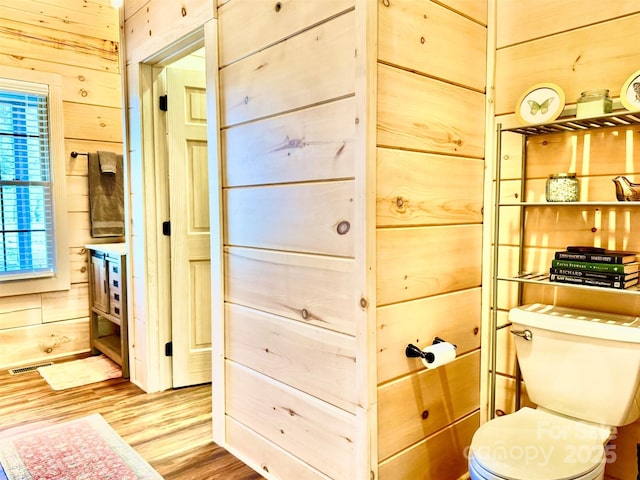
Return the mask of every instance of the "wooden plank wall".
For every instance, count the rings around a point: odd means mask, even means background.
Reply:
[[[356,339],[357,283],[355,230],[365,228],[355,223],[356,161],[355,144],[357,118],[355,95],[356,61],[356,14],[353,0],[260,2],[233,0],[219,4],[220,109],[224,234],[225,346],[226,377],[225,384],[226,445],[238,456],[272,478],[326,479],[369,478],[369,471],[355,461],[366,456],[367,444],[357,440],[359,420],[356,369]]]
[[[380,480],[425,479],[442,480],[459,478],[467,472],[465,449],[479,424],[482,225],[487,17],[487,2],[434,2],[423,0],[378,1],[377,191],[377,306],[378,442],[379,475]],[[405,347],[409,342],[424,348],[437,335],[457,345],[457,360],[435,370],[425,370],[419,360],[405,358]]]
[[[0,9],[0,65],[58,74],[62,76],[66,172],[71,282],[71,290],[0,298],[0,368],[35,363],[89,350],[87,256],[83,245],[94,242],[90,235],[88,206],[87,157],[70,158],[70,151],[87,152],[101,150],[122,152],[121,90],[118,54],[119,50],[118,16],[107,0],[75,1],[24,0],[19,2],[2,2]]]
[[[499,121],[508,126],[514,124],[515,105],[522,91],[537,83],[550,82],[558,84],[565,91],[567,104],[574,104],[581,91],[596,88],[608,88],[614,98],[619,96],[620,88],[628,76],[640,67],[640,45],[637,41],[637,33],[640,29],[640,7],[636,1],[604,1],[595,8],[587,8],[578,0],[530,0],[518,2],[499,0],[497,4],[496,111]],[[539,201],[544,198],[544,182],[550,172],[577,171],[581,184],[581,200],[616,200],[612,179],[617,174],[628,174],[636,183],[640,178],[640,127],[605,130],[596,134],[570,136],[550,135],[536,137],[529,143],[525,187],[527,199]],[[555,209],[539,208],[527,210],[527,225],[535,225],[535,232],[545,232],[542,238],[529,228],[524,231],[525,271],[541,271],[548,268],[553,252],[571,244],[592,244],[606,247],[640,251],[640,220],[637,207],[622,206],[611,208],[567,208],[558,213]],[[640,300],[635,296],[603,292],[585,294],[574,289],[535,286],[524,290],[524,301],[528,303],[536,301],[637,315]],[[499,302],[502,309],[498,339],[498,371],[497,409],[510,414],[514,408],[515,351],[508,330],[506,310],[517,303],[517,294],[514,284],[500,286]],[[635,479],[638,474],[636,446],[640,439],[640,422],[620,429],[613,443],[615,460],[607,465],[606,474],[609,479]],[[520,139],[514,136],[503,145],[502,158],[507,158],[506,179],[502,192],[505,198],[512,198],[519,189],[521,150]],[[504,220],[500,235],[501,257],[514,259],[512,272],[502,271],[506,276],[517,271],[515,246],[518,241],[518,215],[515,209]],[[524,390],[523,404],[531,404]]]

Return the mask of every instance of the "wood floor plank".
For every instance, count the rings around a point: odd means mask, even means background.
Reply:
[[[100,413],[118,433],[125,440],[167,480],[258,480],[262,477],[211,440],[211,384],[147,394],[127,380],[116,379],[61,391],[53,391],[37,371],[15,375],[3,370],[0,374],[0,438],[96,413]]]

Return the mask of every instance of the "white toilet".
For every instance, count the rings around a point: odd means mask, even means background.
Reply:
[[[481,426],[474,435],[469,452],[469,472],[472,480],[603,480],[605,465],[616,453],[608,450],[607,443],[616,427],[632,423],[640,417],[640,317],[610,314],[539,304],[516,307],[510,311],[511,333],[516,335],[516,351],[529,397],[538,407],[534,409],[525,407],[512,414],[495,418]]]

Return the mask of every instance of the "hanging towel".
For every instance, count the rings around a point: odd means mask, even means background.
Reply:
[[[89,204],[90,210],[91,232],[92,237],[124,236],[124,210],[123,161],[122,155],[113,154],[116,161],[115,173],[102,173],[100,163],[100,155],[96,153],[88,153],[88,162]]]
[[[114,152],[98,151],[98,153],[100,168],[101,173],[110,173],[115,174],[117,171],[117,165],[118,161],[117,156]]]

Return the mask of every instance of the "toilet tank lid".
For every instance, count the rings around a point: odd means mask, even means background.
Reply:
[[[640,317],[601,312],[535,303],[512,308],[509,312],[509,321],[522,325],[575,335],[623,342],[640,343]]]

